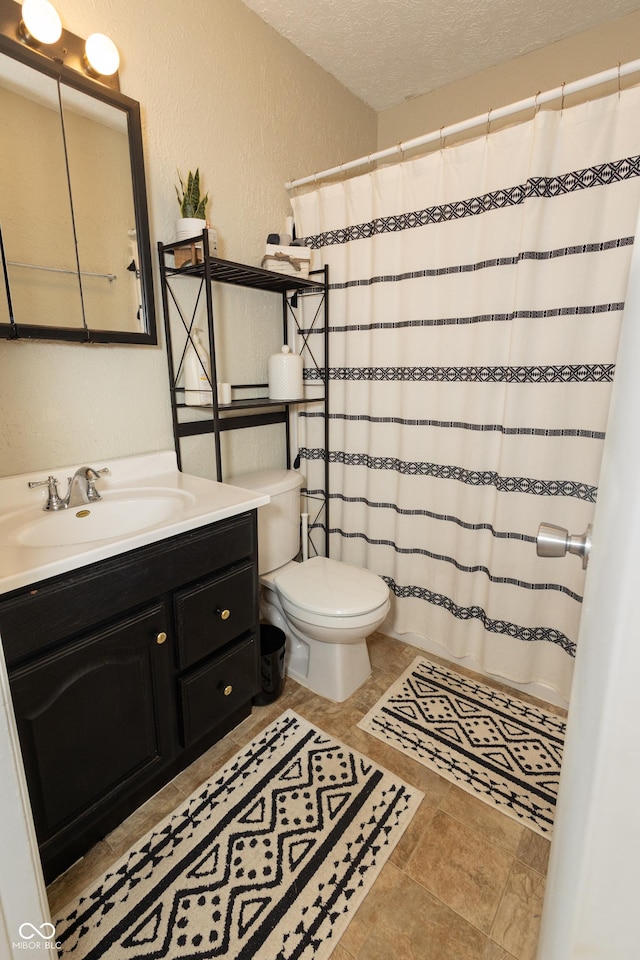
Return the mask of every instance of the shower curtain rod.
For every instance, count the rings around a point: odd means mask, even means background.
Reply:
[[[474,117],[439,129],[432,132],[371,154],[287,183],[285,189],[290,190],[385,158],[401,154],[407,151],[477,127],[486,125],[493,121],[539,106],[632,74],[640,72],[640,58],[571,83],[567,83],[548,91],[539,93],[533,96]]]

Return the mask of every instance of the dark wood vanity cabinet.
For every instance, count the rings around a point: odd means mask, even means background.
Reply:
[[[260,689],[257,593],[256,523],[254,511],[122,555],[0,597],[0,628],[35,823],[46,880],[51,880],[184,767],[250,713],[252,698]]]

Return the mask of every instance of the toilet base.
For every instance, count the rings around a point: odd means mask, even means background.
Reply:
[[[286,661],[286,672],[290,677],[316,694],[338,703],[345,701],[368,679],[372,671],[365,637],[355,643],[343,644],[329,643],[311,639],[308,643],[292,633],[292,654]],[[303,644],[308,650],[308,660],[306,673],[299,670],[304,663],[304,658],[295,656],[297,644]]]
[[[347,699],[368,679],[372,671],[365,637],[346,643],[327,642],[300,636],[283,614],[274,592],[262,590],[260,600],[260,614],[262,619],[282,629],[286,636],[286,652],[285,663],[286,675],[313,692],[335,702],[342,702]]]

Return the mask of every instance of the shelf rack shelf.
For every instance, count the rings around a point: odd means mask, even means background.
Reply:
[[[309,277],[298,277],[210,256],[207,229],[203,234],[189,239],[158,244],[163,308],[169,370],[174,437],[178,466],[182,469],[181,439],[208,434],[213,436],[217,480],[223,480],[220,435],[224,432],[276,423],[283,423],[286,433],[286,467],[291,468],[290,441],[290,407],[322,402],[324,415],[324,450],[328,451],[328,268],[310,272]],[[299,297],[312,296],[320,297],[314,323],[321,317],[323,336],[323,365],[314,362],[324,395],[288,401],[274,400],[266,396],[268,384],[232,384],[232,391],[259,391],[260,395],[233,399],[229,404],[218,404],[216,388],[216,327],[213,304],[212,287],[218,283],[277,294],[282,300],[283,344],[288,342],[289,320],[299,329],[296,311]],[[211,367],[209,384],[212,389],[212,404],[205,406],[195,406],[185,403],[185,390],[178,383],[187,349],[193,342],[193,331],[198,302],[203,292],[205,298]],[[325,454],[324,473],[324,496],[315,521],[324,510],[325,552],[328,557],[329,504],[328,491],[328,458]],[[188,318],[181,305],[178,284],[199,284],[192,313]],[[171,318],[172,305],[182,324],[183,349],[176,365],[174,358]],[[183,266],[176,266],[176,251],[186,251],[190,258]],[[183,419],[187,411],[199,411],[200,417]]]
[[[320,291],[326,288],[326,281],[315,277],[303,278],[242,264],[209,256],[203,262],[178,268],[166,267],[166,275],[204,278],[207,274],[210,281],[223,283],[284,294],[292,290],[305,291]],[[200,237],[190,240],[175,242],[171,244],[159,244],[165,253],[174,254],[177,249],[200,242]]]

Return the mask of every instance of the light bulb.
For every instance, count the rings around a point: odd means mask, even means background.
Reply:
[[[89,71],[102,76],[110,76],[118,70],[120,60],[118,49],[111,39],[104,34],[96,33],[88,37],[85,46],[85,61]]]
[[[22,19],[19,30],[22,37],[29,43],[33,41],[49,44],[53,44],[60,38],[62,31],[61,19],[52,4],[45,0],[24,0],[22,7]]]

